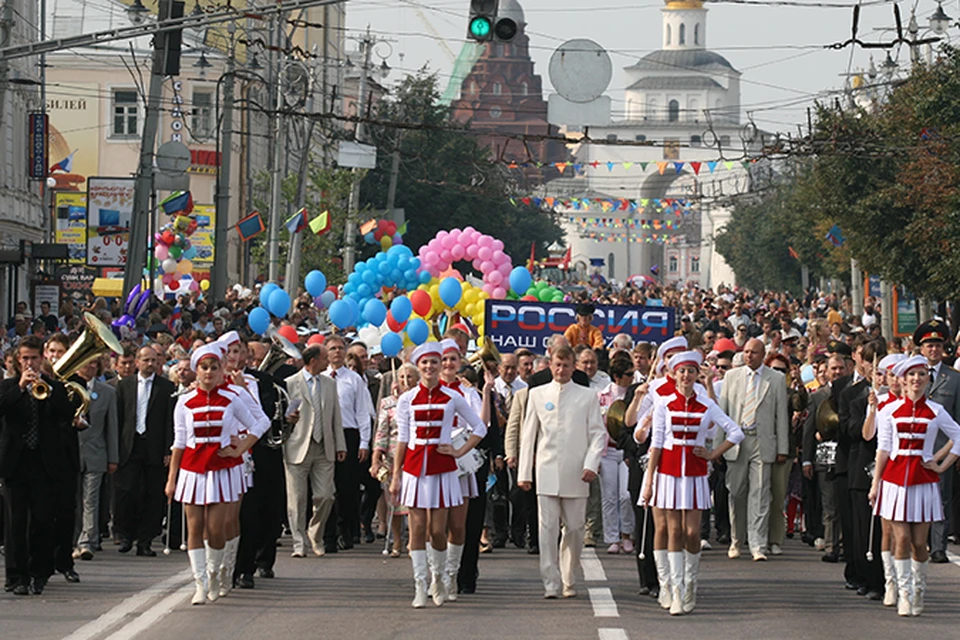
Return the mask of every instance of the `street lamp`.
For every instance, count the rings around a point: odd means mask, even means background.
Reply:
[[[206,58],[205,51],[202,51],[200,56],[198,60],[192,66],[198,69],[198,73],[200,77],[205,77],[207,70],[213,66]]]
[[[138,25],[142,24],[150,13],[150,10],[143,5],[142,0],[134,0],[133,4],[128,7],[126,11],[128,18],[133,25]]]
[[[929,26],[937,35],[942,35],[946,32],[950,25],[951,19],[942,9],[942,4],[938,3],[938,9],[929,18]]]
[[[880,68],[880,73],[883,78],[888,81],[892,80],[899,67],[898,63],[893,60],[888,50],[885,59]]]

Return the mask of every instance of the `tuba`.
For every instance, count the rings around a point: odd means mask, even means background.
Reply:
[[[285,420],[285,415],[290,403],[289,396],[284,387],[274,382],[273,386],[277,396],[274,413],[271,419],[271,426],[263,438],[264,444],[273,449],[281,448],[289,437],[293,426]],[[271,339],[271,348],[259,366],[257,370],[272,376],[280,366],[289,358],[301,359],[302,355],[298,348],[290,341],[278,333],[272,326],[265,335]]]
[[[88,363],[111,351],[119,355],[123,353],[123,348],[111,329],[90,313],[84,313],[83,317],[86,327],[80,337],[75,340],[69,349],[52,367],[54,376],[64,384],[71,402],[80,402],[75,411],[75,417],[80,417],[88,412],[91,399],[87,390],[84,386],[68,379]]]
[[[494,363],[499,364],[501,360],[501,355],[496,347],[491,340],[485,337],[481,347],[467,358],[467,362],[479,372],[489,363]]]

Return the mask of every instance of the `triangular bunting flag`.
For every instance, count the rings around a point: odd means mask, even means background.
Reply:
[[[629,170],[634,164],[633,162],[623,162],[623,167],[625,170]]]
[[[554,163],[554,165],[560,172],[562,174],[566,168],[566,164],[563,162],[558,162]]]
[[[529,206],[531,203],[531,198],[529,197],[525,197],[521,199],[521,202],[525,205]]]
[[[674,162],[675,172],[679,175],[682,171],[684,164],[683,162]]]
[[[660,175],[663,175],[665,170],[668,165],[668,162],[656,162],[658,169]]]
[[[715,161],[710,161],[706,163],[708,164],[707,165],[710,173],[714,173],[715,170],[719,162]]]
[[[305,208],[301,208],[284,223],[286,228],[290,234],[299,233],[307,227],[308,221],[308,216]]]
[[[407,233],[408,225],[408,221],[404,221],[404,223],[397,229],[396,233],[402,236]]]
[[[689,164],[693,171],[694,171],[695,175],[699,175],[699,173],[701,166],[701,162],[690,162]]]
[[[639,164],[641,168],[642,171],[646,171],[647,168],[650,163],[648,162],[640,162]]]
[[[589,164],[595,169],[597,169],[599,165],[599,161],[596,161],[596,160],[590,163]]]
[[[724,164],[727,170],[730,170],[736,163],[732,161],[725,161]]]
[[[608,161],[606,164],[609,171],[612,172],[613,169],[615,165],[615,163],[611,162]]]

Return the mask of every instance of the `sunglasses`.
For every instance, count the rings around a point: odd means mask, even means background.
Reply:
[[[715,366],[718,370],[725,371],[729,370],[733,367],[730,365],[721,365],[719,364]]]
[[[788,369],[780,367],[771,367],[774,371],[781,372],[779,373],[786,374],[788,371]]]

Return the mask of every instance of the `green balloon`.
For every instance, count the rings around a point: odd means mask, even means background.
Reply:
[[[182,254],[182,249],[178,246],[174,245],[170,247],[169,252],[170,257],[175,260],[179,260]]]
[[[549,289],[540,289],[537,293],[538,300],[542,302],[549,302],[553,296]]]
[[[559,294],[554,295],[552,299],[550,300],[553,302],[563,302],[565,296],[561,293],[557,293]]]

